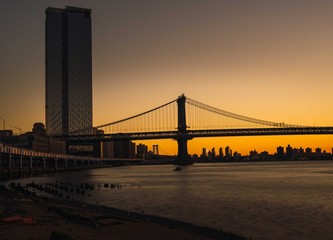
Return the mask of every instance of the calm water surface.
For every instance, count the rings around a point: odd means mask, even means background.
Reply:
[[[173,171],[174,167],[169,165],[155,166],[135,166],[101,169],[95,169],[67,174],[59,174],[46,177],[34,178],[34,182],[41,183],[60,181],[77,183],[86,182],[95,184],[96,189],[92,191],[87,191],[84,196],[77,195],[75,199],[123,209],[142,212],[194,223],[200,225],[221,229],[257,239],[333,239],[333,161],[323,161],[319,162],[275,162],[253,163],[230,163],[198,164],[184,167],[182,171]],[[122,184],[122,189],[102,187],[105,183]]]

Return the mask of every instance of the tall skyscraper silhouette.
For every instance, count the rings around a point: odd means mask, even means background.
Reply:
[[[65,9],[51,8],[46,8],[45,35],[45,54],[46,104],[46,130],[48,135],[72,132],[81,129],[92,127],[92,42],[91,19],[91,10],[67,6]]]

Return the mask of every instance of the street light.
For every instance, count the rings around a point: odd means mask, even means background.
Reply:
[[[21,128],[20,128],[13,126],[9,126],[18,130],[19,130],[20,136],[21,134]]]
[[[5,119],[1,117],[0,118],[2,121],[3,119],[3,130],[5,130]]]

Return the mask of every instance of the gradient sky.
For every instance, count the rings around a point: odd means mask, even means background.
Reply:
[[[182,93],[191,98],[215,107],[247,116],[272,121],[304,125],[333,126],[333,113],[330,108],[333,101],[333,46],[333,1],[326,0],[278,0],[274,1],[222,0],[117,0],[72,1],[50,0],[0,0],[0,30],[1,34],[0,57],[0,116],[6,120],[6,127],[14,126],[26,131],[30,131],[34,122],[45,122],[44,31],[45,9],[51,7],[78,6],[92,9],[93,37],[93,104],[94,126],[122,119],[153,108],[175,99]],[[293,147],[320,147],[331,152],[333,145],[333,136],[275,136],[265,137],[204,138],[190,141],[188,150],[192,153],[200,153],[202,147],[216,148],[228,146],[246,155],[251,148],[260,151],[266,150],[273,153],[278,145],[286,146],[289,142]],[[150,148],[153,143],[160,144],[160,152],[174,154],[177,144],[171,140],[146,142]]]

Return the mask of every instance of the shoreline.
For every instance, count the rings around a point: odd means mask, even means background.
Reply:
[[[70,239],[90,239],[97,236],[101,239],[109,238],[112,234],[112,239],[197,239],[246,240],[247,238],[233,234],[211,228],[199,226],[189,223],[152,215],[141,213],[130,212],[115,208],[60,199],[22,195],[8,189],[3,185],[1,185],[0,192],[0,206],[1,210],[0,214],[1,218],[8,216],[32,217],[36,220],[36,224],[21,224],[17,222],[1,222],[0,234],[5,240],[26,239],[51,239],[51,233],[71,237]],[[68,239],[66,238],[53,238],[56,239]]]

